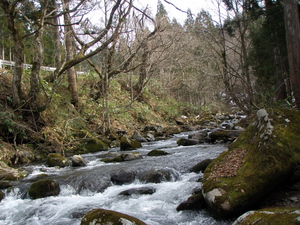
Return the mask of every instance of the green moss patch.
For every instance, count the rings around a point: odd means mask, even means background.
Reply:
[[[246,211],[255,206],[262,198],[279,185],[287,181],[300,158],[299,132],[300,128],[300,116],[298,111],[279,109],[272,109],[265,111],[259,111],[257,118],[239,137],[235,142],[229,145],[228,151],[224,152],[208,166],[204,173],[203,192],[207,193],[213,190],[222,190],[222,194],[213,197],[209,202],[210,209],[215,213],[221,216],[232,216]]]

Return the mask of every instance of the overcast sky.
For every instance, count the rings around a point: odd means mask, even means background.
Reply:
[[[209,11],[212,15],[213,13],[213,4],[211,0],[166,0],[169,2],[173,3],[174,5],[182,10],[187,11],[188,8],[191,9],[192,13],[195,15],[203,9]],[[186,17],[186,13],[181,12],[171,5],[161,0],[161,1],[165,7],[171,20],[175,17],[178,21],[178,22],[182,23],[185,21]],[[138,2],[142,5],[144,6],[149,5],[154,15],[156,13],[157,7],[157,0],[136,0],[136,2]]]

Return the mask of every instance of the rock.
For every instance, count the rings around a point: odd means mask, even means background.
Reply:
[[[142,187],[140,188],[134,188],[123,191],[120,193],[118,194],[121,195],[127,196],[138,195],[150,195],[154,193],[155,193],[156,189],[152,187]]]
[[[147,133],[145,139],[146,137],[146,140],[150,142],[151,141],[155,141],[155,138],[153,134],[149,133]]]
[[[87,166],[87,164],[85,160],[79,155],[74,155],[73,157],[72,155],[71,162],[73,167]]]
[[[28,175],[28,172],[24,170],[20,169],[17,169],[9,167],[7,164],[1,161],[0,162],[0,180],[4,186],[7,182],[4,181],[16,181],[22,179]]]
[[[166,155],[170,154],[166,152],[161,150],[154,150],[150,151],[147,155],[148,156],[158,156]]]
[[[184,116],[182,116],[177,118],[176,117],[175,121],[177,125],[185,125],[189,124],[189,122],[188,117]]]
[[[149,183],[160,183],[165,181],[169,181],[178,179],[178,174],[176,173],[172,170],[167,168],[162,168],[164,169],[152,169],[148,171],[145,171],[139,174],[138,175],[138,179],[144,182]]]
[[[68,159],[65,157],[57,153],[50,153],[47,157],[46,164],[50,167],[56,167],[56,166],[60,167],[64,167],[68,165]]]
[[[116,156],[112,158],[107,158],[100,160],[107,163],[121,162],[128,161],[130,161],[140,159],[142,159],[143,158],[141,154],[137,152],[134,152],[130,153],[125,153],[119,154]]]
[[[135,180],[137,173],[138,172],[132,171],[128,171],[122,170],[118,172],[111,175],[111,180],[114,184],[119,185],[127,184],[131,183]]]
[[[159,125],[156,125],[152,126],[146,126],[144,127],[143,132],[151,131],[158,132],[162,132],[163,131],[163,127]]]
[[[109,150],[109,146],[105,144],[105,143],[100,140],[96,138],[91,138],[91,139],[85,142],[83,146],[83,148],[85,151],[86,152],[95,153],[93,152],[105,151]]]
[[[124,136],[120,138],[120,150],[122,151],[137,150],[135,149],[140,148],[142,147],[141,143],[135,140],[129,139],[128,137]]]
[[[289,181],[296,165],[298,164],[300,156],[299,136],[300,122],[300,116],[299,111],[283,109],[273,109],[268,111],[262,110],[258,111],[256,118],[237,139],[237,140],[229,145],[228,150],[220,154],[205,170],[202,191],[206,201],[208,209],[214,214],[221,217],[232,217],[245,212],[255,207],[272,191],[277,187]]]
[[[201,141],[203,141],[203,142],[207,139],[208,135],[207,131],[202,130],[204,131],[199,131],[189,135],[188,138],[189,139],[193,139]]]
[[[49,179],[44,179],[46,180],[42,180],[32,183],[30,187],[28,192],[30,197],[33,199],[41,198],[51,196],[55,196],[59,195],[60,191],[60,188],[58,183],[53,180]]]
[[[204,209],[205,207],[205,200],[202,194],[200,192],[199,194],[195,194],[190,197],[185,201],[180,204],[176,209],[177,211],[188,210],[197,210]]]
[[[210,133],[209,136],[211,142],[214,143],[217,141],[219,142],[221,141],[226,142],[230,141],[231,142],[235,140],[243,131],[244,130],[224,130],[216,129]]]
[[[108,224],[117,225],[146,225],[145,223],[131,216],[117,212],[109,210],[101,209],[94,209],[86,214],[82,219],[81,221],[81,225],[89,225],[93,224],[102,225],[110,225]]]
[[[1,202],[3,198],[4,200],[5,195],[1,190],[0,193],[0,202]]]
[[[268,208],[260,210],[253,211],[249,211],[245,213],[234,221],[231,225],[239,225],[260,224],[300,224],[300,208],[289,208],[283,207],[285,208]]]
[[[139,142],[147,142],[147,139],[142,136],[139,132],[135,131],[134,132],[134,133],[131,138],[131,139],[135,140]]]
[[[204,172],[207,167],[213,160],[211,159],[206,159],[202,161],[197,164],[190,169],[190,172],[194,172],[198,173],[200,172]]]
[[[180,138],[177,142],[178,145],[183,146],[187,146],[196,145],[202,143],[204,143],[198,140],[192,139]]]

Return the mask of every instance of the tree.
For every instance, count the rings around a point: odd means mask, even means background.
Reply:
[[[295,100],[295,107],[300,110],[300,66],[299,68],[300,62],[300,27],[299,20],[300,22],[299,11],[299,5],[298,1],[292,0],[284,0],[283,3],[284,8],[286,36],[288,51],[291,85],[293,93],[293,96]]]

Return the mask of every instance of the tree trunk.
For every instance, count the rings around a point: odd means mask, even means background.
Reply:
[[[288,54],[290,73],[291,87],[293,92],[293,96],[295,100],[295,107],[300,110],[300,36],[299,13],[299,6],[298,1],[292,0],[283,0],[285,20],[286,35]]]
[[[70,24],[65,26],[65,37],[66,55],[66,60],[67,62],[73,59],[74,57],[74,48],[72,34],[71,20],[69,12],[69,0],[63,0],[65,14],[64,12],[64,23],[66,24]],[[68,73],[69,89],[70,87],[72,97],[71,102],[77,108],[79,99],[78,94],[78,90],[76,72],[74,67],[72,67],[68,69]]]

